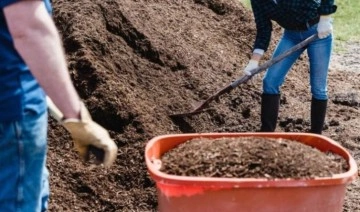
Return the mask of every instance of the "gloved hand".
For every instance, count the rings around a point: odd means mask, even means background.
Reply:
[[[333,31],[332,20],[330,16],[320,16],[320,18],[317,29],[318,35],[319,38],[322,39],[328,37],[332,32]]]
[[[259,63],[259,61],[251,59],[248,64],[243,71],[245,75],[251,75],[251,72],[250,71],[258,67]]]
[[[89,159],[90,150],[94,152],[97,159],[97,162],[101,163],[105,166],[109,166],[115,161],[117,154],[118,149],[116,144],[114,142],[110,137],[107,131],[102,127],[93,121],[88,111],[82,102],[80,112],[81,119],[66,119],[62,121],[62,125],[68,130],[72,137],[74,142],[75,147],[81,156],[85,161]]]

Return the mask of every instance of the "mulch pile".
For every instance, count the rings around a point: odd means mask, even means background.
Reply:
[[[254,178],[283,179],[287,178],[298,179],[313,179],[317,177],[331,177],[335,174],[345,173],[349,168],[344,158],[334,154],[321,152],[317,149],[292,140],[284,139],[273,139],[262,137],[228,138],[224,137],[215,139],[197,138],[185,142],[165,153],[161,158],[161,167],[160,171],[169,174],[181,176],[208,177],[241,178]]]
[[[261,79],[240,86],[211,104],[205,112],[189,117],[170,119],[169,114],[191,111],[195,103],[203,100],[242,75],[242,71],[249,59],[256,31],[252,13],[236,0],[59,0],[54,2],[54,20],[61,34],[69,65],[70,74],[81,97],[88,108],[94,120],[106,128],[119,147],[118,157],[114,166],[108,169],[81,162],[73,147],[69,134],[52,119],[50,120],[48,166],[51,173],[51,192],[50,211],[156,211],[157,204],[156,189],[154,183],[147,173],[144,157],[145,143],[156,135],[176,133],[209,132],[254,132],[260,128],[260,105]],[[309,128],[309,108],[311,96],[309,92],[307,56],[303,55],[293,68],[282,89],[281,104],[278,131],[306,132]],[[330,102],[326,127],[324,133],[352,150],[356,150],[359,138],[356,126],[360,117],[359,106]],[[360,77],[357,73],[335,73],[330,74],[329,93],[346,92],[346,85],[349,89],[358,84]],[[281,29],[275,25],[269,51],[265,55],[264,61],[268,60],[281,33]],[[358,203],[356,192],[350,192],[350,198],[346,203],[346,207],[355,212]]]

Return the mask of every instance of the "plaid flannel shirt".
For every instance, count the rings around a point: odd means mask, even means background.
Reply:
[[[335,0],[277,0],[276,2],[273,0],[251,0],[251,3],[255,20],[257,31],[257,33],[254,45],[254,49],[261,49],[265,51],[267,50],[271,38],[272,24],[272,20],[276,22],[285,29],[296,24],[304,24],[320,15],[328,15],[334,13],[338,7],[334,3]]]

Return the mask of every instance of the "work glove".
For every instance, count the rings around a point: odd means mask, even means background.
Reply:
[[[248,64],[243,71],[245,75],[251,75],[251,72],[250,71],[258,67],[259,65],[259,61],[251,59]]]
[[[320,19],[317,27],[318,37],[321,39],[328,37],[332,32],[333,31],[332,20],[330,16],[320,16]]]
[[[61,124],[65,127],[72,137],[76,149],[79,153],[82,159],[86,161],[90,160],[90,153],[93,153],[95,155],[97,164],[102,164],[105,166],[109,166],[115,161],[117,154],[118,148],[105,129],[96,123],[92,120],[90,115],[84,104],[81,101],[80,114],[81,119],[68,118],[70,119],[64,119],[62,113],[48,96],[46,96],[46,99],[50,114]]]
[[[75,149],[79,152],[80,155],[83,160],[88,161],[90,156],[90,152],[94,153],[96,157],[97,163],[102,164],[108,167],[115,161],[117,154],[118,149],[117,146],[111,138],[106,130],[98,124],[93,121],[88,111],[82,102],[80,112],[81,119],[74,119],[72,118],[63,120],[62,124],[69,132],[74,142]]]

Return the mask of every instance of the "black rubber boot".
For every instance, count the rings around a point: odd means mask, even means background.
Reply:
[[[312,133],[321,134],[322,132],[326,114],[327,104],[327,100],[320,100],[313,98],[312,97],[311,106],[311,128],[310,132]]]
[[[274,132],[277,124],[278,113],[279,109],[280,101],[280,94],[262,94],[261,111],[261,127],[260,131],[263,132]]]

